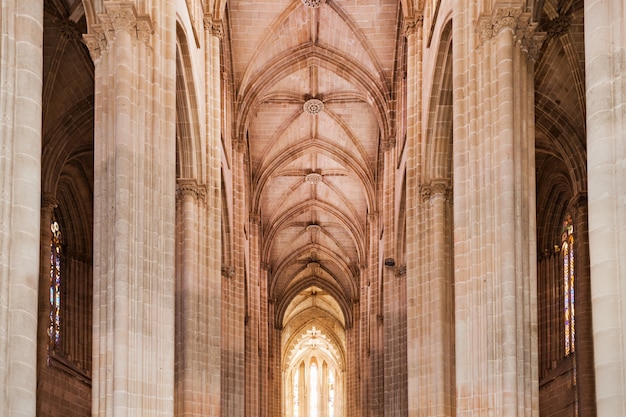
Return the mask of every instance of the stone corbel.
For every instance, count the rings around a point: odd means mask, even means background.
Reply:
[[[406,265],[400,265],[395,267],[394,271],[396,278],[399,278],[406,275]]]
[[[235,268],[231,266],[227,265],[222,265],[221,272],[224,277],[229,279],[233,277],[235,273]]]
[[[382,144],[382,148],[383,152],[387,152],[392,150],[395,148],[396,144],[396,142],[395,137],[391,136],[390,137],[383,141]]]

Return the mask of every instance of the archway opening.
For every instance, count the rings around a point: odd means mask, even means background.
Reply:
[[[295,296],[287,309],[283,322],[282,342],[283,396],[284,417],[338,417],[344,415],[345,393],[345,359],[346,355],[345,344],[345,322],[339,305],[333,297],[318,287],[312,286]]]

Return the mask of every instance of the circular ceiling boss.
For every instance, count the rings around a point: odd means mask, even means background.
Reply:
[[[320,112],[324,109],[324,105],[322,101],[318,99],[308,99],[304,104],[303,108],[306,113],[314,115],[319,113]]]
[[[312,8],[317,8],[321,6],[325,1],[326,0],[302,0],[302,3],[306,6]]]

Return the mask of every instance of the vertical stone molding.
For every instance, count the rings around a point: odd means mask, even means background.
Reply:
[[[622,0],[585,1],[585,63],[587,118],[587,150],[590,260],[597,403],[598,416],[626,415],[626,372],[625,328],[626,319],[623,313],[626,309],[626,286],[623,281],[626,276],[626,223],[626,207],[624,203],[626,170],[624,163],[626,159],[626,121],[623,98],[626,94],[626,40],[623,34],[626,11]]]
[[[37,323],[39,269],[40,244],[40,207],[42,136],[41,117],[42,111],[43,49],[43,0],[7,0],[2,3],[2,23],[0,27],[2,41],[0,67],[2,76],[0,113],[1,117],[0,125],[0,416],[34,416],[36,412]]]
[[[422,201],[421,178],[422,174],[421,153],[421,145],[423,136],[422,113],[421,109],[423,104],[422,94],[423,26],[423,14],[405,16],[404,33],[406,40],[407,59],[406,88],[406,142],[407,150],[406,173],[406,254],[420,254],[423,232],[419,211]],[[406,260],[406,280],[407,350],[407,390],[408,416],[419,415],[429,400],[419,395],[424,387],[423,380],[424,369],[420,346],[423,319],[419,316],[423,305],[420,298],[421,286],[419,278],[422,274],[421,265],[424,260],[417,256],[408,256]]]

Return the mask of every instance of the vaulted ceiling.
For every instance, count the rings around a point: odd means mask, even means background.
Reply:
[[[377,210],[377,186],[379,178],[381,147],[393,132],[392,103],[400,11],[399,2],[391,0],[330,0],[326,1],[274,0],[259,2],[234,0],[228,3],[228,25],[233,80],[238,106],[234,136],[248,145],[251,181],[251,211],[258,216],[262,227],[261,262],[269,266],[271,281],[268,285],[271,298],[288,302],[298,295],[304,300],[308,291],[318,297],[333,297],[347,316],[351,300],[357,298],[360,266],[367,261],[367,215]],[[334,304],[329,301],[326,308],[330,313]]]

